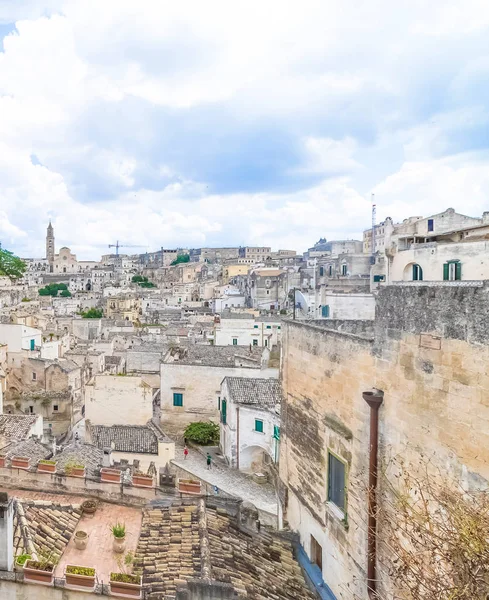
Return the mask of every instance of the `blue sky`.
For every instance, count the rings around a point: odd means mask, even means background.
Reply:
[[[337,0],[204,2],[134,1],[0,0],[0,241],[23,256],[43,256],[46,223],[52,218],[58,246],[70,245],[81,258],[97,258],[115,239],[149,248],[249,244],[304,250],[320,238],[359,238],[370,221],[370,197],[375,192],[379,218],[435,213],[450,207],[475,216],[488,209],[489,175],[489,5],[481,0],[418,2],[376,0],[365,5]]]

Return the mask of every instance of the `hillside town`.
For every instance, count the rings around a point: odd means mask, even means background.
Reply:
[[[125,254],[123,242],[94,262],[56,245],[57,223],[47,222],[44,257],[17,257],[3,245],[0,254],[0,596],[6,598],[75,600],[100,595],[151,600],[251,600],[484,599],[488,593],[489,378],[486,371],[489,358],[489,212],[470,217],[449,208],[437,214],[384,220],[363,231],[363,239],[319,240],[305,252],[261,246],[165,248],[139,254]],[[468,595],[449,595],[458,588]]]

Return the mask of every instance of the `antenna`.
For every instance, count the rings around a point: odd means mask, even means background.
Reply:
[[[375,238],[376,216],[376,212],[375,195],[373,192],[371,196],[372,208],[372,224],[371,247],[371,265],[375,264]]]

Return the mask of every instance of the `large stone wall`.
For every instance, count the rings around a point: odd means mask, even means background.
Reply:
[[[449,480],[455,480],[468,490],[487,488],[489,476],[489,377],[486,372],[489,361],[489,326],[486,321],[489,308],[489,288],[484,286],[395,286],[383,288],[378,295],[374,340],[344,332],[327,330],[316,325],[288,321],[284,333],[283,383],[285,400],[282,409],[280,479],[288,488],[287,518],[292,528],[299,532],[303,546],[310,556],[311,534],[322,545],[324,578],[338,598],[351,599],[354,591],[361,600],[366,599],[366,523],[367,519],[366,486],[369,446],[369,412],[361,393],[374,387],[384,391],[384,402],[380,411],[380,459],[385,465],[391,456],[401,456],[412,471],[420,461],[427,460]],[[347,512],[346,523],[327,503],[327,455],[329,449],[347,463]],[[381,597],[389,597],[392,584],[385,570],[384,545],[379,543],[379,568]]]

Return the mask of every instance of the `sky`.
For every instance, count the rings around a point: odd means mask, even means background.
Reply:
[[[23,257],[44,257],[46,225],[52,219],[57,247],[70,246],[80,259],[96,259],[118,240],[133,247],[126,252],[142,252],[161,248],[254,245],[303,251],[321,239],[359,239],[371,221],[371,198],[374,193],[378,220],[432,214],[450,207],[474,217],[489,209],[489,3],[485,0],[444,1],[274,0],[171,0],[0,0],[0,242]]]

